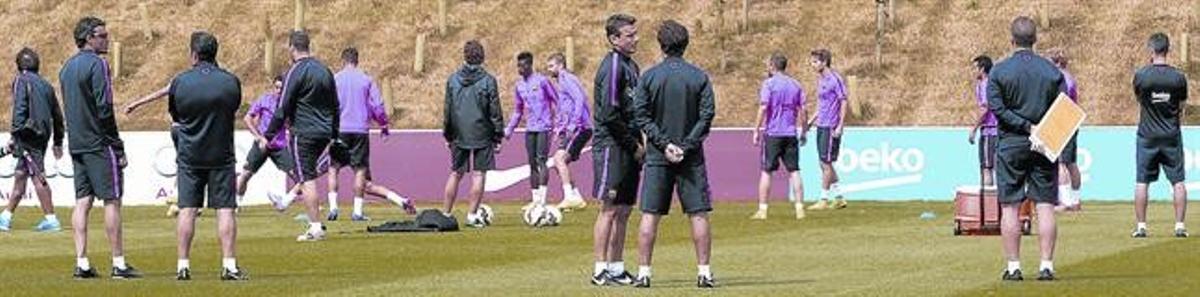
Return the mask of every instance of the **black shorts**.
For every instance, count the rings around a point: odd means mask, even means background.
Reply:
[[[493,170],[495,168],[494,155],[494,147],[490,146],[484,148],[466,149],[453,146],[450,148],[452,160],[451,170],[458,173],[464,173],[470,171],[477,171],[481,172]]]
[[[182,208],[198,208],[206,206],[213,209],[237,208],[236,194],[236,174],[234,168],[201,169],[187,168],[180,166],[177,174],[178,206]],[[204,201],[207,196],[207,202]]]
[[[978,156],[981,169],[991,169],[995,168],[995,161],[998,138],[998,136],[993,135],[991,136],[980,136],[977,144],[978,148]]]
[[[22,171],[31,176],[37,176],[44,175],[45,152],[47,147],[47,141],[31,141],[17,140],[14,144],[15,150],[12,155],[17,159],[16,171]]]
[[[284,148],[264,151],[259,146],[257,140],[254,145],[247,154],[246,163],[243,169],[249,172],[257,172],[264,165],[268,158],[274,163],[276,167],[285,172],[295,180],[294,163],[293,157],[288,148]]]
[[[583,129],[571,133],[567,133],[566,136],[560,138],[559,141],[558,150],[563,150],[567,152],[567,158],[566,162],[569,163],[574,162],[578,160],[583,150],[587,145],[589,140],[592,138],[593,134],[592,130],[588,129]]]
[[[293,156],[296,161],[296,166],[292,169],[294,175],[299,178],[299,182],[305,182],[313,180],[319,177],[323,172],[318,169],[319,160],[330,143],[330,139],[324,138],[315,138],[298,136],[293,133],[291,137],[291,148]]]
[[[1058,203],[1057,187],[1058,175],[1058,165],[1039,153],[1030,150],[1030,144],[1027,140],[1008,143],[1001,142],[997,147],[995,175],[999,201],[1003,204],[1011,204],[1020,203],[1031,197],[1036,203]]]
[[[1069,141],[1064,148],[1058,159],[1061,163],[1068,164],[1075,164],[1077,159],[1077,140],[1078,132],[1076,132]]]
[[[126,163],[124,153],[121,149],[108,146],[98,151],[78,153],[71,153],[74,175],[73,179],[76,191],[76,198],[94,197],[103,200],[119,200],[123,195],[123,169]]]
[[[684,213],[693,214],[712,211],[710,191],[705,164],[698,163],[696,164],[657,165],[646,165],[645,170],[645,179],[642,185],[642,193],[641,212],[659,215],[668,215],[673,194],[677,194]]]
[[[779,163],[782,162],[785,169],[789,172],[795,172],[799,170],[799,147],[797,137],[786,136],[784,137],[768,137],[763,141],[761,149],[760,160],[761,169],[765,172],[775,172],[779,167]]]
[[[832,128],[824,127],[817,127],[817,147],[820,161],[827,164],[837,162],[840,152],[841,137],[832,137]]]
[[[370,151],[369,134],[345,133],[341,133],[340,136],[341,143],[330,146],[330,159],[332,167],[339,167],[348,166],[354,169],[364,169],[369,167],[369,155]]]
[[[1158,180],[1160,168],[1162,168],[1171,184],[1176,184],[1185,181],[1185,156],[1181,136],[1177,136],[1173,138],[1148,138],[1138,137],[1136,151],[1137,183],[1149,184]]]
[[[549,159],[551,141],[550,136],[550,132],[535,132],[531,131],[526,133],[526,138],[525,145],[531,173],[530,184],[531,188],[536,189],[548,183],[548,168],[547,163]]]
[[[641,166],[634,153],[614,145],[606,145],[601,147],[594,147],[593,154],[594,176],[595,180],[593,192],[598,199],[617,205],[633,206],[637,200],[638,185],[640,180]]]

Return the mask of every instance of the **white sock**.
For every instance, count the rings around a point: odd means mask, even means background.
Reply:
[[[1148,229],[1147,226],[1148,225],[1144,222],[1138,222],[1136,228],[1139,229]]]
[[[829,191],[831,196],[835,198],[839,198],[842,194],[839,184],[835,183],[831,183]]]
[[[563,183],[562,187],[564,200],[572,199],[575,198],[574,195],[574,189],[571,185]]]
[[[1082,197],[1080,189],[1072,189],[1071,194],[1074,199],[1075,204],[1077,205],[1081,204]]]
[[[188,259],[178,259],[177,262],[177,272],[186,269],[190,269],[190,260]]]
[[[820,199],[823,200],[828,200],[830,192],[830,190],[828,189],[822,189],[820,192]]]
[[[698,276],[703,276],[711,278],[712,276],[709,265],[698,265]]]
[[[327,197],[329,205],[329,209],[332,210],[337,210],[338,208],[338,194],[335,192],[331,192],[327,194]]]
[[[1047,270],[1054,271],[1053,264],[1053,262],[1048,260],[1042,260],[1039,269],[1039,271],[1043,270]]]
[[[354,197],[353,200],[353,214],[358,215],[362,215],[363,211],[363,200],[365,200],[361,197]]]
[[[238,202],[244,201],[243,200],[243,195],[237,195],[236,197]]]
[[[76,267],[81,268],[79,269],[87,270],[91,269],[91,267],[88,258],[84,257],[81,257],[76,259]]]
[[[322,224],[323,223],[315,222],[310,222],[309,224],[310,226],[309,231],[312,232],[323,231]]]
[[[608,268],[607,270],[615,275],[619,275],[625,272],[625,266],[623,261],[618,261],[620,262],[609,262],[608,264]]]
[[[761,211],[765,211],[768,210],[769,206],[769,205],[765,203],[761,203],[758,205],[758,209]]]
[[[595,262],[594,265],[594,275],[597,275],[607,270],[607,262]]]
[[[537,203],[540,205],[545,205],[547,200],[547,193],[548,191],[546,187],[542,186],[543,187],[540,187],[535,190],[537,199]]]
[[[284,206],[288,206],[292,204],[296,197],[296,195],[290,192],[289,192],[282,194],[283,198],[283,201],[281,201]]]
[[[57,216],[54,214],[46,214],[45,216],[44,214],[44,219],[50,222],[57,223],[58,221]]]
[[[113,265],[114,268],[123,269],[127,269],[124,256],[119,256],[117,257],[113,257],[112,261]]]
[[[576,187],[572,187],[572,198],[575,199],[581,200],[583,199],[583,195],[580,193],[578,188]]]
[[[651,266],[647,265],[641,265],[640,267],[639,265],[638,276],[639,278],[644,277],[649,277],[652,275],[651,270]]]
[[[394,193],[390,193],[387,195],[387,199],[393,203],[397,205],[401,206],[405,205],[409,203],[409,199]]]
[[[0,219],[8,220],[12,218],[13,214],[13,213],[6,209],[1,212],[0,213]]]
[[[235,258],[223,258],[222,261],[222,267],[225,269],[235,273],[238,272],[238,271]]]
[[[1179,230],[1186,229],[1185,226],[1184,222],[1176,222],[1175,227],[1176,230]]]
[[[1019,261],[1008,261],[1007,263],[1007,267],[1006,271],[1011,273],[1020,270],[1021,265]]]

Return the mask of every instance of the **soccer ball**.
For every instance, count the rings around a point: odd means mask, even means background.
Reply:
[[[557,226],[561,223],[563,218],[563,214],[559,208],[554,206],[546,206],[547,226]]]
[[[523,216],[523,219],[526,224],[532,227],[541,227],[556,226],[561,222],[562,214],[558,208],[551,206],[535,206],[526,210]]]
[[[480,204],[478,208],[477,213],[481,221],[485,226],[489,226],[493,224],[494,217],[494,213],[492,209],[489,205],[484,204]]]

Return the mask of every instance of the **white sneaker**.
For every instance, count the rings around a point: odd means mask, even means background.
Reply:
[[[558,208],[563,211],[581,210],[587,207],[587,203],[582,198],[576,197],[568,197],[561,202],[557,207]]]
[[[289,206],[283,203],[284,198],[280,194],[273,192],[268,192],[267,195],[268,199],[271,203],[273,208],[278,212],[283,212]]]
[[[325,240],[326,232],[321,230],[309,230],[297,237],[297,242],[312,242]]]

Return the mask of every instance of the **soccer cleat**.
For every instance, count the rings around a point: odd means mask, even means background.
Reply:
[[[187,281],[191,280],[191,272],[189,268],[183,268],[185,269],[178,270],[176,276],[176,280],[181,281]]]
[[[413,215],[417,214],[417,210],[414,204],[411,200],[409,200],[401,205],[401,208],[402,206],[404,212],[408,215]]]
[[[649,276],[638,276],[633,285],[634,287],[641,288],[647,288],[651,287],[651,281]]]
[[[826,199],[822,199],[807,208],[807,210],[825,210],[830,209],[829,203]]]
[[[327,216],[327,220],[330,221],[337,221],[337,220],[339,216],[339,209],[333,208],[335,209],[330,209],[330,210]]]
[[[86,270],[78,267],[75,267],[73,275],[74,279],[88,279],[97,278],[98,276],[94,268],[90,268]]]
[[[238,267],[236,272],[223,268],[220,278],[223,281],[242,281],[249,280],[248,276],[245,270],[239,267]]]
[[[371,219],[363,214],[352,214],[351,220],[354,221],[370,221]]]
[[[608,279],[607,271],[603,271],[598,274],[593,275],[591,279],[591,283],[596,286],[604,286],[608,285]]]
[[[697,287],[702,288],[712,288],[716,287],[716,281],[710,276],[701,275],[697,277]]]
[[[618,285],[632,285],[635,281],[634,277],[627,271],[620,274],[616,275],[609,273],[609,281],[614,283]]]
[[[40,232],[56,232],[61,231],[61,224],[57,221],[51,221],[46,219],[42,219],[34,228],[35,231]]]
[[[1003,281],[1023,281],[1023,279],[1021,271],[1019,269],[1011,272],[1005,270],[1003,275],[1002,278]]]
[[[750,217],[751,220],[766,220],[768,215],[766,209],[759,209],[751,216]]]
[[[10,231],[11,225],[11,218],[0,218],[0,231]]]
[[[1037,280],[1040,281],[1053,281],[1056,279],[1055,275],[1053,271],[1049,269],[1042,269],[1039,273]]]
[[[270,192],[267,195],[268,200],[270,201],[274,209],[278,212],[283,212],[287,207],[283,201],[283,197],[276,193]]]
[[[1136,238],[1144,238],[1148,237],[1147,229],[1143,228],[1136,228],[1132,233],[1131,237]]]
[[[556,206],[561,210],[566,212],[571,211],[577,210],[581,210],[586,208],[587,204],[582,198],[574,197],[565,199]]]
[[[130,265],[126,265],[125,269],[121,269],[117,267],[113,267],[111,274],[112,279],[132,279],[141,278],[142,274],[136,269]]]
[[[847,203],[845,199],[839,198],[837,200],[836,198],[833,208],[836,209],[843,209],[847,207]]]
[[[1178,238],[1185,238],[1189,237],[1189,235],[1186,229],[1182,228],[1176,228],[1174,231],[1174,236]]]
[[[309,230],[302,234],[297,237],[297,242],[312,242],[325,240],[326,235],[324,230],[317,231]]]
[[[796,203],[795,206],[795,216],[797,220],[800,220],[806,218],[805,209],[802,203]]]

